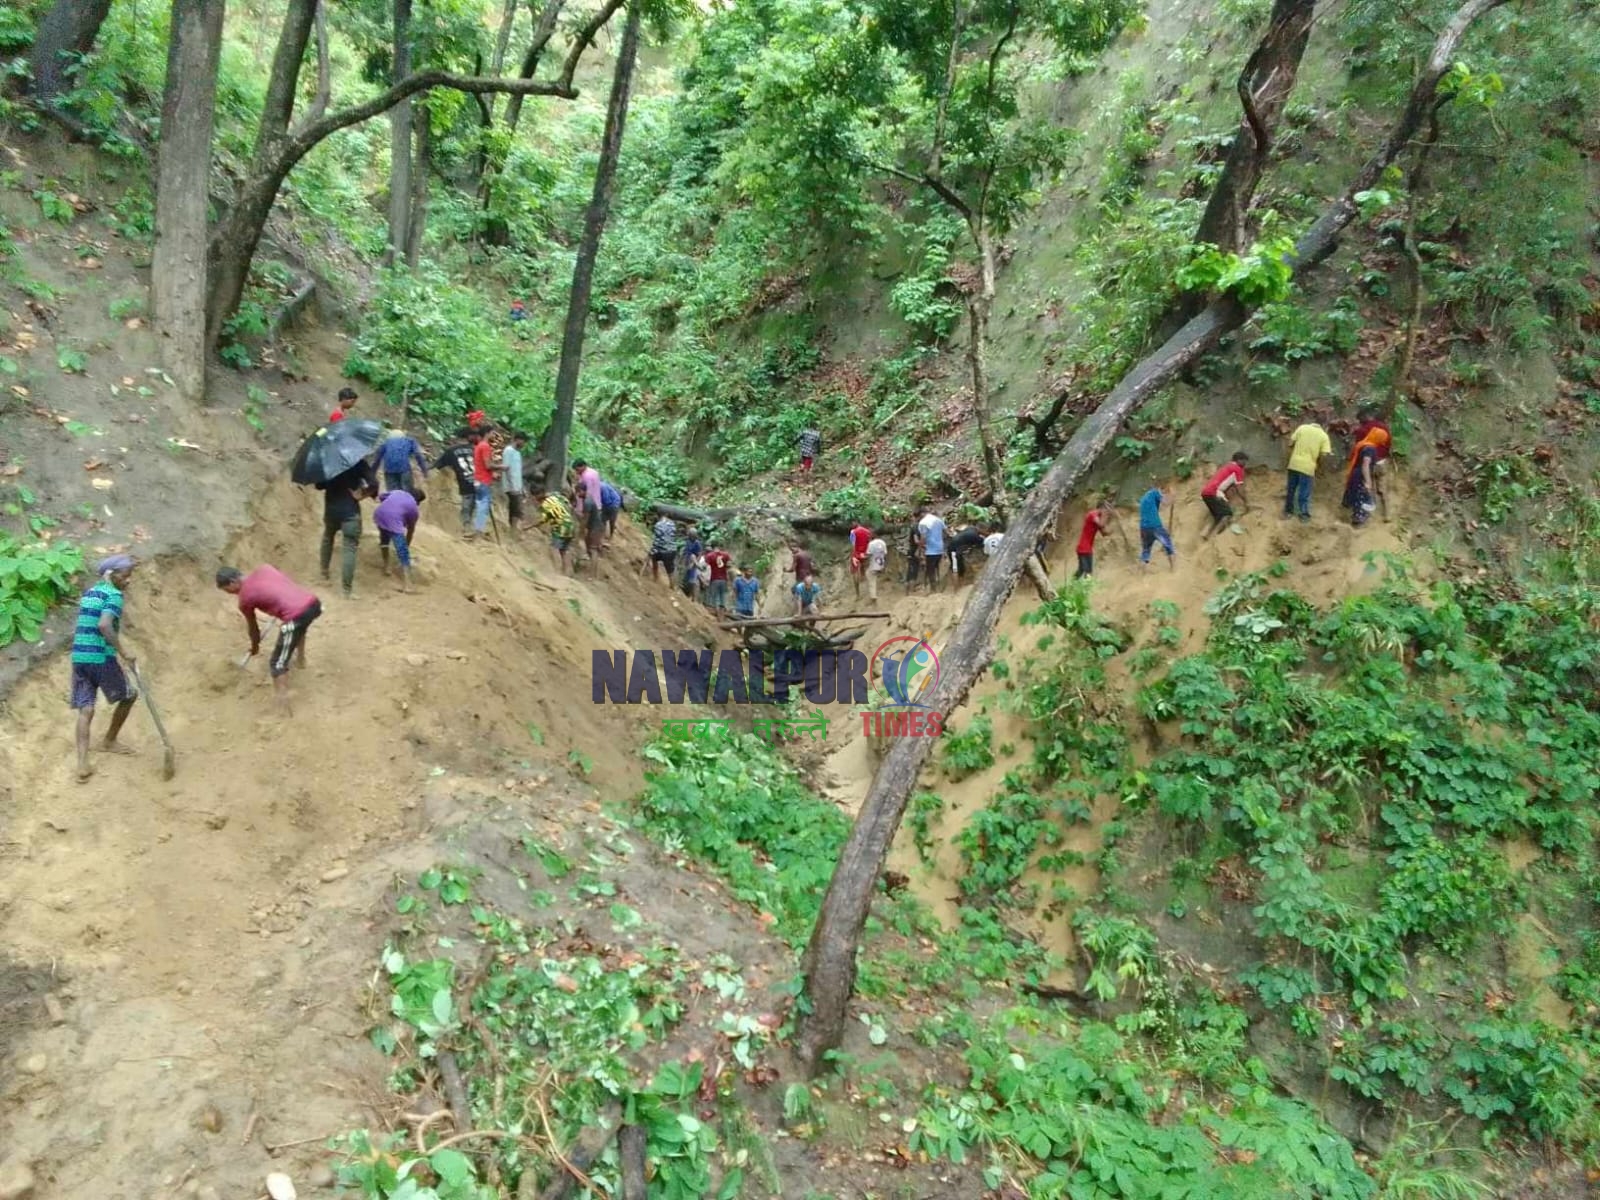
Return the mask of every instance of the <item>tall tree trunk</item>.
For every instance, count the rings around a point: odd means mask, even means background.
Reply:
[[[1407,398],[1411,393],[1411,380],[1416,342],[1426,295],[1422,260],[1416,234],[1417,213],[1427,160],[1439,136],[1439,105],[1435,104],[1430,114],[1427,132],[1418,149],[1407,184],[1404,249],[1411,271],[1411,300],[1395,374],[1394,392],[1396,400]]]
[[[613,196],[616,170],[622,143],[640,34],[643,0],[634,0],[628,10],[611,89],[595,181],[575,262],[555,391],[555,409],[541,445],[541,455],[548,461],[547,478],[551,490],[559,490],[567,467],[567,454],[574,414],[592,287],[594,267]]]
[[[1241,120],[1199,224],[1195,242],[1216,244],[1223,252],[1238,252],[1244,243],[1246,217],[1271,150],[1271,134],[1293,89],[1308,41],[1314,14],[1315,0],[1275,0],[1268,28],[1242,70],[1236,84],[1242,111]]]
[[[536,21],[532,39],[519,68],[519,78],[530,79],[534,76],[543,53],[555,31],[557,20],[565,4],[565,0],[546,0]],[[506,113],[506,125],[514,132],[518,125],[523,104],[523,96],[513,94],[508,101]]]
[[[407,260],[407,242],[411,226],[413,131],[412,101],[405,99],[390,110],[391,138],[389,188],[389,228],[387,261],[398,262]],[[393,58],[391,82],[397,82],[411,73],[411,0],[393,0]]]
[[[1002,457],[994,443],[990,420],[990,398],[987,368],[989,321],[996,290],[996,264],[992,236],[980,216],[974,223],[972,234],[979,255],[980,279],[977,291],[968,297],[969,333],[968,357],[977,429],[987,481],[991,493],[992,503],[1003,520],[1007,515],[1009,503],[1005,488]]]
[[[496,76],[502,74],[520,0],[505,0],[500,23],[497,33],[491,60],[489,75]],[[492,95],[486,98],[487,107],[485,125],[492,126],[495,117],[498,97]]]
[[[290,0],[275,52],[266,97],[249,168],[226,218],[211,238],[206,330],[208,348],[214,346],[223,322],[236,310],[278,190],[293,167],[323,140],[337,132],[386,113],[397,104],[421,92],[442,87],[470,95],[503,93],[552,96],[570,100],[577,95],[572,83],[580,59],[622,0],[607,0],[574,34],[557,78],[530,80],[465,76],[442,70],[417,71],[367,100],[304,121],[291,130],[289,126],[300,65],[314,21],[316,0]]]
[[[224,0],[173,0],[158,164],[154,251],[151,288],[153,316],[161,361],[183,400],[192,403],[203,399],[207,353],[205,334],[208,187],[218,66],[224,18]]]
[[[415,143],[415,160],[412,176],[412,191],[410,205],[410,216],[405,245],[405,263],[413,270],[418,266],[427,223],[432,146],[431,114],[427,104],[417,106],[414,123]]]
[[[967,602],[952,637],[941,654],[941,677],[933,703],[946,714],[958,708],[992,657],[991,637],[1004,605],[1032,554],[1034,542],[1129,415],[1248,318],[1248,311],[1230,294],[1217,298],[1129,371],[1092,415],[1084,420],[1018,513]],[[819,1072],[840,1042],[856,974],[856,956],[878,877],[920,770],[933,750],[934,738],[897,739],[877,773],[831,879],[802,963],[809,1006],[802,1015],[798,1036],[800,1057],[811,1075]],[[1299,277],[1333,253],[1340,235],[1358,213],[1354,195],[1373,186],[1427,119],[1438,86],[1470,24],[1505,0],[1468,0],[1447,22],[1414,85],[1408,103],[1381,146],[1296,245],[1293,267]]]
[[[39,21],[35,34],[31,62],[34,97],[42,103],[52,104],[67,90],[75,60],[91,53],[99,30],[109,12],[111,0],[55,0]]]

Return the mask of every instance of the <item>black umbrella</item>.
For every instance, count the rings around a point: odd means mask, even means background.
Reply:
[[[291,463],[291,480],[298,484],[322,484],[334,479],[367,457],[382,439],[384,427],[381,422],[369,419],[347,418],[341,421],[329,423],[312,434],[299,449]]]

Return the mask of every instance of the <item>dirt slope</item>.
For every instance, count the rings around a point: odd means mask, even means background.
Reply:
[[[215,561],[165,561],[141,569],[131,590],[127,628],[180,753],[177,779],[161,783],[156,739],[142,711],[129,721],[136,758],[101,756],[91,784],[74,782],[64,660],[37,671],[10,696],[0,743],[0,777],[8,781],[0,823],[0,939],[10,960],[0,981],[1,1157],[33,1165],[40,1197],[152,1197],[187,1176],[226,1195],[257,1195],[271,1145],[377,1123],[367,1104],[382,1105],[384,1063],[367,1047],[357,999],[382,936],[380,898],[395,870],[415,871],[443,851],[425,832],[480,796],[525,796],[528,810],[630,796],[640,783],[636,745],[651,727],[628,709],[592,706],[587,691],[591,647],[681,640],[687,613],[631,571],[643,547],[630,530],[597,578],[558,578],[538,541],[502,552],[425,523],[419,537],[420,593],[404,597],[379,578],[370,533],[353,602],[321,587],[327,613],[312,630],[308,671],[293,675],[294,716],[273,715],[264,661],[239,668],[245,629],[230,600],[210,584]],[[269,560],[305,582],[316,580],[317,498],[282,484],[267,492],[227,557],[246,567]],[[207,1133],[200,1123],[208,1105],[221,1113],[223,1132]],[[240,1147],[250,1112],[259,1114],[249,1146]]]
[[[1120,513],[1132,550],[1125,549],[1114,533],[1100,536],[1091,601],[1099,612],[1134,632],[1150,624],[1150,604],[1162,600],[1178,605],[1183,639],[1176,653],[1198,650],[1210,625],[1203,606],[1220,585],[1218,571],[1232,575],[1263,570],[1280,560],[1289,566],[1283,583],[1317,603],[1331,601],[1375,583],[1380,575],[1367,556],[1405,552],[1422,517],[1404,473],[1391,486],[1389,522],[1376,517],[1361,529],[1352,528],[1338,504],[1333,478],[1319,479],[1311,524],[1281,519],[1282,473],[1252,471],[1251,493],[1258,508],[1207,544],[1200,540],[1207,519],[1194,482],[1169,484],[1178,499],[1175,539],[1179,553],[1171,569],[1158,546],[1148,569],[1137,561],[1137,512],[1126,508]],[[953,782],[936,764],[924,771],[921,786],[943,797],[943,815],[929,830],[937,851],[932,867],[921,864],[909,826],[903,824],[888,866],[910,877],[912,890],[949,924],[954,922],[961,863],[952,838],[996,793],[1005,775],[1031,758],[1027,721],[997,703],[1008,683],[986,674],[953,719],[960,729],[979,711],[991,717],[996,760],[991,767]],[[906,596],[897,582],[889,584],[886,599],[895,617],[874,624],[858,645],[869,651],[888,637],[907,634],[928,637],[937,651],[953,630],[967,597],[966,589]],[[820,772],[828,794],[852,814],[866,797],[877,762],[857,724],[836,722]],[[1037,594],[1025,586],[1012,595],[996,631],[1010,649],[999,656],[1017,664],[1048,630],[1022,625],[1022,617],[1037,606]],[[1050,553],[1053,580],[1060,585],[1076,570],[1074,548],[1086,509],[1079,501],[1063,509],[1058,525],[1062,537]],[[1115,816],[1116,798],[1103,795],[1097,802],[1090,821],[1065,828],[1063,848],[1092,856],[1100,847],[1100,825]],[[1070,906],[1030,931],[1050,950],[1071,962],[1075,955]],[[1089,865],[1068,869],[1064,881],[1082,897],[1098,889],[1097,872]],[[845,596],[850,584],[841,576],[833,581],[833,596]]]

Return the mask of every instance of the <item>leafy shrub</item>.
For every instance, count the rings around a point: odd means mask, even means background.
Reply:
[[[972,719],[965,730],[957,732],[947,727],[940,743],[940,751],[947,773],[958,779],[992,766],[995,760],[992,745],[992,718],[981,713]]]
[[[22,544],[0,530],[0,647],[15,640],[38,641],[46,614],[50,607],[71,594],[73,578],[83,567],[83,558],[80,549],[66,542]]]

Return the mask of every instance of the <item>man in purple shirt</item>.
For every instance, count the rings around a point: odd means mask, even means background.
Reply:
[[[588,557],[593,558],[598,553],[604,529],[601,479],[596,469],[590,466],[583,460],[578,460],[572,467],[576,483],[575,490],[582,503],[582,518]]]
[[[384,575],[389,574],[389,545],[393,543],[399,566],[402,592],[410,592],[412,559],[410,549],[419,514],[418,500],[414,490],[397,489],[389,492],[381,499],[374,513],[374,522],[379,532]]]

